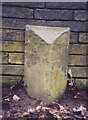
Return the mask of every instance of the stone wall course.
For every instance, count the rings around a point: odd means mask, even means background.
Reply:
[[[22,80],[23,78],[23,68],[24,60],[23,60],[25,36],[25,25],[32,25],[47,26],[66,27],[70,27],[70,33],[69,52],[69,62],[68,66],[72,69],[73,74],[73,78],[74,76],[76,80],[78,77],[83,80],[84,79],[88,80],[88,76],[86,75],[88,67],[87,59],[88,55],[88,42],[87,38],[88,30],[87,26],[88,22],[88,14],[86,2],[73,2],[75,3],[69,2],[38,2],[40,3],[34,2],[2,2],[2,17],[3,15],[2,22],[2,46],[0,41],[0,51],[4,51],[2,53],[2,61],[0,61],[0,65],[2,62],[4,66],[3,69],[3,78],[4,84],[7,80],[7,83],[13,83],[21,78]]]

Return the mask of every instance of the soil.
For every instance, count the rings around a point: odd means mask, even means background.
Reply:
[[[3,120],[37,120],[43,119],[46,120],[77,120],[88,120],[88,105],[87,90],[80,90],[74,87],[67,87],[66,91],[62,97],[63,98],[58,99],[52,103],[48,105],[40,100],[38,100],[35,98],[30,97],[27,93],[23,85],[21,84],[22,85],[18,84],[20,85],[9,86],[11,85],[3,85],[2,90],[2,114],[0,116],[1,117],[0,119]],[[18,96],[21,99],[19,100],[14,100],[13,97],[14,95]]]

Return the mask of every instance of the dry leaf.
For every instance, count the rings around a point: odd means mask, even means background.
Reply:
[[[27,110],[29,111],[27,112],[31,113],[35,113],[35,109],[32,108]]]
[[[82,106],[80,106],[78,110],[79,111],[81,111],[81,115],[84,116],[86,113],[86,108]]]
[[[0,120],[3,118],[2,114],[1,116],[0,114]]]
[[[40,112],[42,108],[41,106],[37,106],[36,109],[37,112]]]
[[[5,101],[10,102],[10,99],[8,98],[6,98]]]
[[[72,98],[77,99],[78,97],[76,95]]]
[[[21,100],[19,99],[21,98],[16,95],[14,95],[13,98],[13,100],[17,101]]]
[[[80,112],[83,117],[86,113],[87,109],[81,105],[77,110],[77,108],[73,108],[73,110],[76,114],[76,112]]]
[[[25,117],[26,117],[30,114],[27,112],[25,112],[22,114],[24,118]]]
[[[59,105],[60,109],[60,110],[64,110],[65,108],[61,105]]]
[[[81,95],[79,91],[77,94],[77,95]]]

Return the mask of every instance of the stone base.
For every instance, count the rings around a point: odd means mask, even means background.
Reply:
[[[37,63],[37,64],[32,66],[28,69],[25,70],[26,74],[27,74],[29,75],[24,77],[26,77],[26,84],[27,88],[26,88],[30,96],[35,97],[38,99],[44,100],[43,101],[48,103],[52,102],[59,97],[60,97],[65,90],[67,81],[66,78],[60,68],[59,70],[58,67],[54,67],[52,68],[49,66],[44,65],[46,64],[41,63]]]

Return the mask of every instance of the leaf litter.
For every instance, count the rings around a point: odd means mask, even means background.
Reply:
[[[2,89],[2,114],[0,114],[0,120],[5,120],[13,118],[13,119],[16,118],[16,119],[20,118],[34,120],[32,119],[37,119],[37,120],[41,118],[45,119],[60,120],[88,120],[88,105],[87,90],[81,90],[77,89],[74,85],[74,80],[72,79],[72,75],[71,70],[69,70],[68,75],[68,85],[66,91],[62,97],[61,99],[58,99],[53,102],[52,103],[48,105],[42,101],[35,98],[29,97],[23,85],[23,81],[22,83],[21,81],[16,84],[12,86],[4,86]]]

